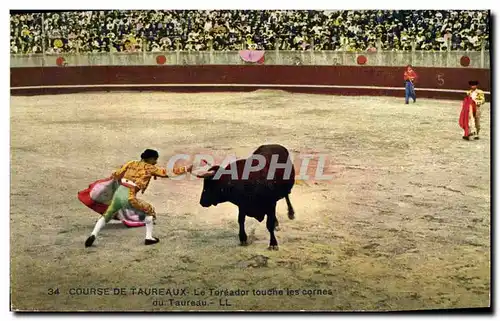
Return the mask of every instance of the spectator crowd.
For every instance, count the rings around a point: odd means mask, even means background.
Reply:
[[[356,11],[340,10],[334,11],[258,10],[167,10],[134,11],[115,10],[111,11],[84,11],[29,13],[18,13],[10,15],[11,39],[10,53],[41,53],[44,49],[47,53],[74,52],[106,52],[163,51],[184,50],[188,51],[253,49],[260,50],[345,50],[349,51],[392,50],[411,50],[413,45],[416,50],[438,51],[455,50],[480,51],[483,44],[489,49],[489,27],[490,19],[488,11],[444,10],[421,10],[417,11],[399,10],[372,10]]]

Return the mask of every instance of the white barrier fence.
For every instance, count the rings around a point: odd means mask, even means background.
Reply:
[[[490,68],[490,51],[444,51],[440,52],[420,51],[389,51],[367,52],[323,51],[265,51],[264,65],[316,65],[320,66],[337,65],[353,66],[358,64],[358,56],[366,56],[366,66],[404,66],[410,64],[416,67],[440,67],[463,68],[460,61],[463,56],[468,57],[470,61],[468,68]],[[106,53],[52,54],[34,54],[28,55],[12,54],[10,58],[11,67],[26,67],[57,66],[58,58],[63,57],[65,66],[86,66],[109,65],[122,66],[145,65],[158,65],[157,57],[161,56],[165,57],[164,65],[243,65],[248,63],[242,60],[238,51],[171,51],[167,52]]]

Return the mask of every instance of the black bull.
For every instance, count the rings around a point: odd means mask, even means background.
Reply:
[[[295,172],[287,149],[280,145],[261,145],[253,154],[251,158],[238,160],[229,164],[223,169],[226,173],[222,174],[217,172],[222,171],[219,166],[213,166],[206,172],[197,176],[205,178],[200,203],[204,207],[215,206],[220,203],[229,202],[238,206],[239,237],[241,245],[247,245],[247,236],[244,225],[246,216],[252,217],[262,222],[267,214],[266,226],[270,234],[270,242],[269,249],[278,250],[278,244],[274,232],[279,224],[276,217],[276,202],[284,197],[288,207],[288,217],[294,220],[294,211],[289,196],[295,182]],[[253,155],[260,155],[265,159],[264,168],[251,172],[247,169],[248,176],[244,177],[245,164],[257,167],[260,161]],[[273,155],[276,166],[272,176],[268,179],[268,174],[272,165]],[[232,170],[234,175],[228,174]],[[285,163],[288,169],[284,168]]]

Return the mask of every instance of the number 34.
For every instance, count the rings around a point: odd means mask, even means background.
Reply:
[[[47,295],[59,295],[59,293],[60,293],[58,288],[52,289],[54,288],[49,288],[47,293],[49,294]]]

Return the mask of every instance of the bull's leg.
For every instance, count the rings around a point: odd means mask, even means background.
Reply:
[[[239,233],[240,245],[245,246],[243,245],[248,245],[247,240],[247,235],[245,231],[245,219],[246,215],[240,208],[239,213],[238,219],[239,227]]]
[[[266,225],[268,230],[270,234],[270,244],[268,249],[273,250],[278,250],[278,245],[274,232],[276,221],[276,204],[272,204],[274,205],[268,210]]]
[[[288,211],[288,215],[289,219],[293,220],[295,217],[295,213],[293,207],[289,198],[289,197],[288,193],[285,197],[286,203],[287,203]]]
[[[276,217],[275,222],[275,231],[280,231],[279,222]]]

